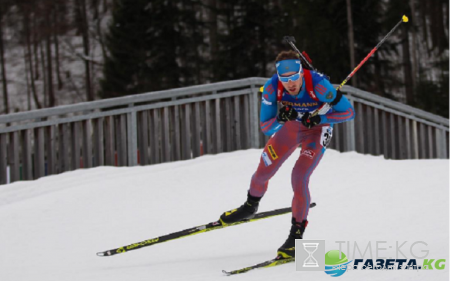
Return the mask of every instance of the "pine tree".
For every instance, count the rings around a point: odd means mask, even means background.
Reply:
[[[330,1],[322,0],[312,1],[295,1],[288,5],[283,6],[290,19],[294,20],[291,24],[292,35],[296,38],[297,44],[297,48],[301,51],[305,50],[313,61],[313,66],[331,77],[332,82],[337,83],[342,80],[348,75],[350,66],[350,61],[348,49],[347,22],[347,17],[346,4],[345,0]],[[359,40],[355,32],[355,41]]]
[[[105,60],[104,73],[104,78],[101,82],[102,91],[101,96],[105,98],[180,87],[199,83],[202,78],[201,70],[205,60],[199,55],[199,48],[205,47],[201,35],[201,22],[197,21],[196,14],[195,1],[189,0],[170,1],[160,0],[151,1],[143,0],[115,0],[112,13],[113,17],[106,40],[106,44],[109,54]]]
[[[218,39],[219,44],[218,59],[214,62],[215,80],[219,81],[236,79],[259,76],[267,76],[271,73],[266,68],[274,61],[277,51],[273,46],[282,40],[274,31],[278,9],[270,3],[274,1],[251,1],[235,0],[223,2],[220,17],[224,20],[226,28],[219,31]]]
[[[147,48],[145,40],[150,15],[146,12],[147,0],[141,0],[131,1],[129,0],[115,0],[113,4],[112,13],[112,21],[109,27],[109,32],[106,38],[106,45],[109,55],[105,58],[104,67],[104,77],[101,81],[101,91],[100,96],[103,98],[116,97],[138,93],[139,81],[145,75],[149,74],[148,68],[146,64],[148,57],[146,52]]]

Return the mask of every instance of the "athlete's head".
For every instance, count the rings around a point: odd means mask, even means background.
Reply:
[[[303,71],[299,56],[296,52],[292,51],[281,51],[276,58],[276,64],[277,72],[279,79],[282,83],[285,89],[292,95],[297,95],[302,85]]]

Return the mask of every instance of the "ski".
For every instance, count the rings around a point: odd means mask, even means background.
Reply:
[[[165,242],[194,235],[210,231],[227,227],[255,221],[289,213],[291,212],[291,208],[289,207],[258,213],[255,216],[255,217],[249,220],[245,220],[230,224],[222,224],[221,220],[183,230],[158,237],[153,238],[114,249],[109,250],[102,252],[98,252],[97,255],[102,257],[107,256],[111,256],[122,253]],[[311,203],[310,208],[316,206],[316,203]]]
[[[282,256],[278,256],[275,258],[267,261],[251,266],[236,270],[228,271],[223,270],[222,272],[228,276],[233,275],[244,273],[255,269],[272,267],[288,263],[295,261],[295,257],[289,258],[283,258]]]

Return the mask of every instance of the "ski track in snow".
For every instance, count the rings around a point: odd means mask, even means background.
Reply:
[[[172,241],[111,257],[97,257],[96,252],[115,248],[216,220],[222,212],[239,206],[244,202],[251,176],[257,167],[262,150],[251,149],[216,155],[209,155],[191,160],[140,167],[102,167],[78,170],[33,181],[26,181],[0,186],[0,277],[1,281],[60,280],[70,281],[81,280],[106,281],[127,280],[332,280],[323,272],[296,272],[294,263],[228,277],[220,271],[238,269],[275,257],[277,248],[286,240],[290,226],[290,216],[286,215]],[[311,200],[318,205],[309,212],[309,224],[304,239],[324,239],[332,245],[332,241],[356,241],[362,245],[377,241],[387,241],[395,245],[395,241],[424,241],[428,243],[429,258],[447,258],[445,270],[397,271],[351,270],[337,280],[449,280],[449,160],[386,160],[382,157],[357,154],[353,152],[345,153],[329,150],[311,178],[310,184]],[[292,194],[290,173],[301,150],[297,150],[286,162],[270,182],[268,191],[260,203],[260,211],[291,206]],[[402,249],[408,259],[413,258],[407,249]]]

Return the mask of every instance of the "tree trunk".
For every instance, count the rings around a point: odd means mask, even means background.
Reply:
[[[210,77],[212,81],[215,81],[215,76],[216,70],[214,66],[218,65],[215,61],[217,60],[218,49],[217,38],[217,9],[216,0],[209,0],[207,1],[208,9],[208,25],[210,44],[210,60],[212,63],[211,65],[213,66],[212,70],[210,73]]]
[[[414,98],[413,91],[412,78],[411,65],[410,56],[409,39],[407,27],[406,25],[403,25],[402,32],[402,38],[403,36],[402,45],[403,60],[404,74],[405,92],[406,94],[406,103],[413,106],[414,104]]]
[[[433,33],[435,33],[435,40],[434,44],[438,49],[439,54],[442,54],[446,49],[448,53],[448,38],[445,31],[444,22],[444,16],[443,14],[445,11],[444,1],[437,1],[435,0],[433,5],[432,8],[432,12],[433,10],[431,17],[434,22],[435,22],[433,30]],[[433,27],[433,22],[432,25]]]
[[[45,16],[46,24],[46,39],[45,37],[47,60],[47,76],[48,82],[47,86],[48,86],[49,107],[53,107],[57,104],[56,103],[53,84],[53,78],[52,61],[51,40],[51,33],[52,27],[51,29],[50,15],[51,11],[47,11]]]
[[[49,106],[48,99],[48,85],[47,87],[48,82],[45,62],[45,56],[43,47],[41,42],[39,42],[39,47],[41,59],[41,63],[43,76],[43,89],[44,103],[44,107],[48,107]]]
[[[351,0],[346,0],[347,11],[348,35],[349,46],[350,62],[350,66],[352,70],[356,67],[355,58],[355,49],[354,36],[353,21],[352,17]],[[356,76],[352,76],[351,82],[352,86],[357,87],[357,80]]]
[[[31,50],[31,43],[30,36],[31,38],[30,29],[30,16],[29,7],[27,6],[25,7],[24,8],[24,24],[25,36],[25,40],[27,47],[27,56],[26,61],[29,65],[28,70],[30,74],[30,81],[31,91],[35,104],[38,109],[42,108],[42,106],[38,98],[35,83],[35,78],[33,70],[34,70],[33,61],[33,54]],[[37,68],[36,66],[36,70],[37,72]]]
[[[25,78],[27,93],[27,109],[28,111],[31,110],[31,95],[30,84],[29,79],[27,58],[27,54],[24,47],[23,51],[23,55],[25,68]]]
[[[89,56],[89,38],[87,22],[86,4],[85,0],[76,0],[77,10],[79,14],[80,22],[80,29],[82,34],[83,42],[84,54],[85,70],[86,96],[88,101],[93,101],[94,99],[91,86],[91,74]]]
[[[201,8],[200,5],[196,4],[196,2],[189,2],[189,13],[191,13],[195,19],[195,20],[190,23],[192,30],[193,35],[197,34],[198,30],[199,22],[201,22],[203,17],[203,13]],[[198,50],[197,46],[198,44],[193,40],[192,39],[192,44],[190,48],[191,48],[193,52],[193,56],[195,57],[196,64],[197,66],[201,66],[202,64],[202,59],[201,55]],[[196,77],[192,79],[191,83],[196,84],[203,84],[204,82],[202,78],[202,67],[195,67],[194,68],[196,71]],[[198,18],[196,15],[195,11],[200,11]],[[189,82],[185,85],[189,87]]]
[[[33,37],[33,41],[35,64],[34,62],[35,68],[35,79],[38,80],[40,79],[39,64],[39,60],[38,49],[40,46],[40,39],[38,36],[39,33],[38,32],[36,20],[36,16],[33,16],[33,34],[32,32]]]
[[[417,53],[416,49],[417,45],[417,38],[416,34],[417,26],[417,17],[415,13],[415,0],[410,0],[411,17],[412,23],[411,27],[412,35],[412,44],[411,48],[412,54],[411,53],[412,61],[412,77],[413,91],[415,91],[417,84],[418,66],[417,57]]]
[[[58,25],[57,18],[56,13],[57,15],[57,9],[53,11],[53,39],[55,46],[55,57],[56,71],[58,86],[58,90],[61,90],[63,86],[63,82],[62,81],[60,71],[60,60],[59,51],[58,32]],[[58,2],[55,2],[56,6]]]
[[[1,6],[0,7],[0,61],[2,73],[3,96],[4,106],[4,113],[7,114],[9,113],[9,100],[7,82],[6,71],[5,67],[4,52],[3,30],[3,25],[1,21],[3,17],[3,10]]]
[[[95,0],[94,7],[94,18],[96,22],[96,29],[99,43],[102,51],[103,61],[107,60],[106,59],[106,49],[105,44],[103,39],[103,35],[101,27],[101,21],[102,17],[100,15],[100,11],[99,6],[101,5],[99,0]]]
[[[428,28],[427,17],[428,11],[427,13],[428,7],[428,1],[420,1],[420,9],[422,17],[423,39],[424,41],[425,42],[428,55],[429,57],[430,55],[430,51],[431,49],[429,45],[428,34]]]

